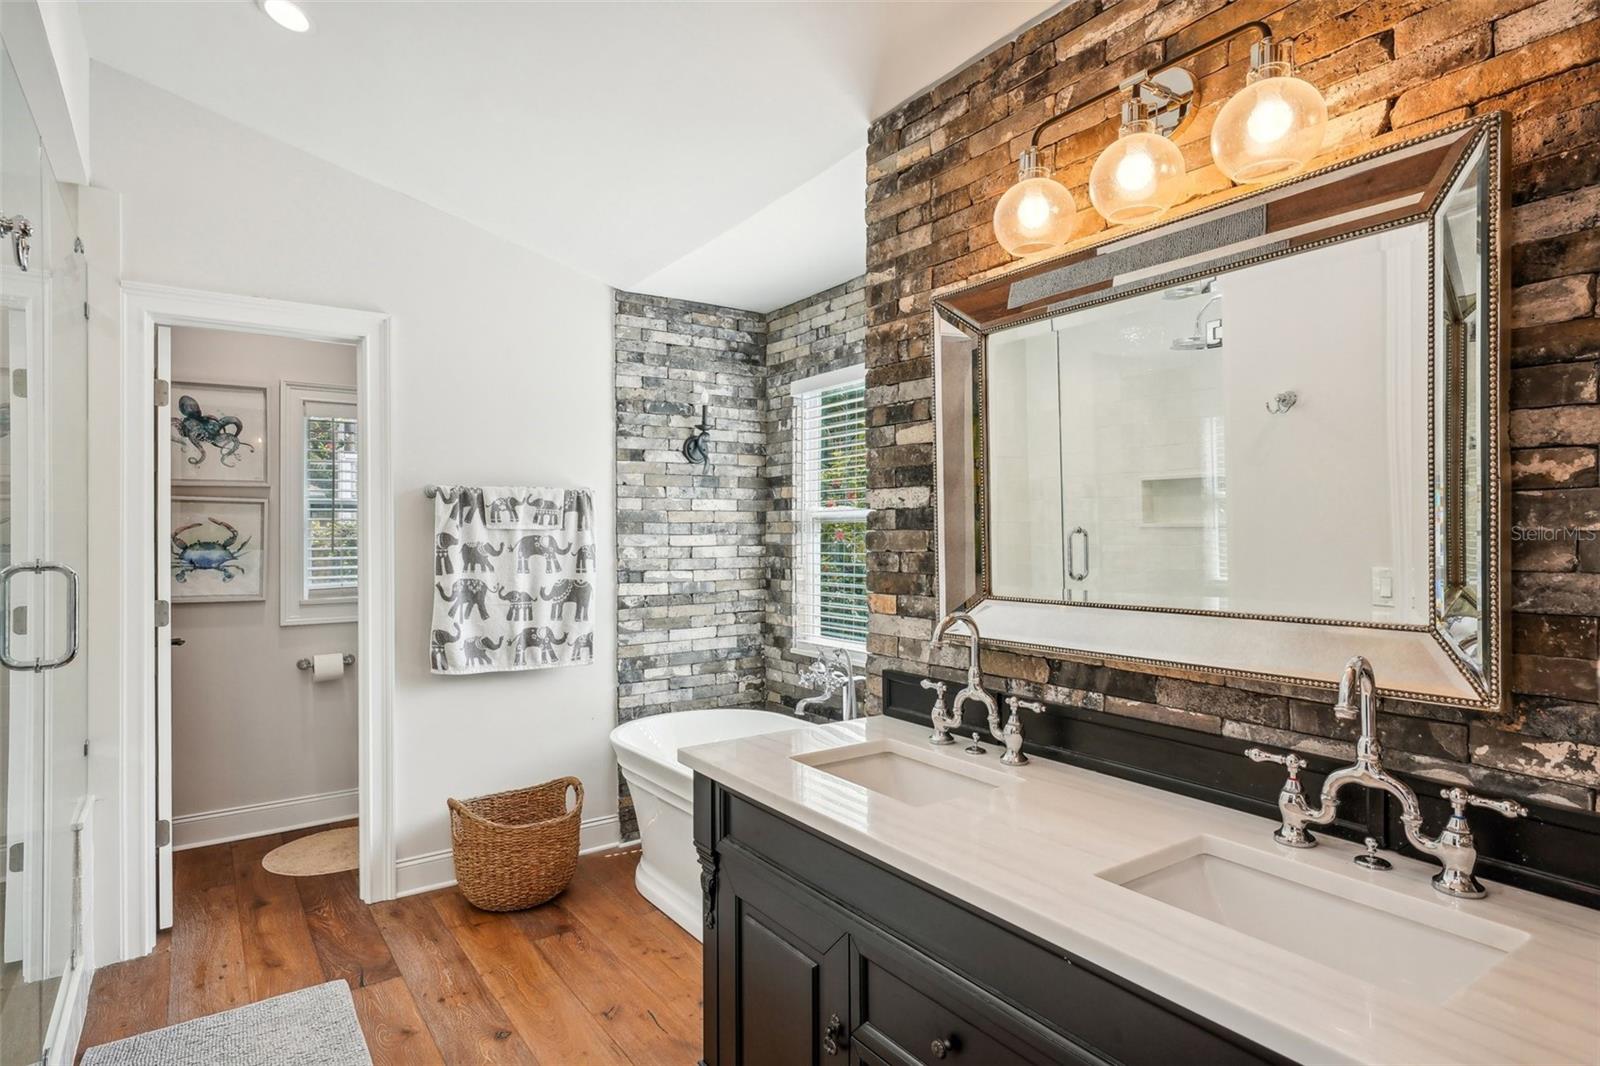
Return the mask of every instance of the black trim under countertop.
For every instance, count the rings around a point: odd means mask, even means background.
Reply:
[[[1024,750],[1031,756],[1065,763],[1231,808],[1278,822],[1277,796],[1285,775],[1279,765],[1251,763],[1242,753],[1252,742],[1069,706],[1046,703],[1046,712],[1027,717]],[[1473,828],[1479,855],[1477,876],[1600,910],[1600,815],[1529,802],[1527,818],[1474,817]],[[1370,835],[1386,848],[1435,865],[1437,861],[1405,842],[1398,803],[1385,793],[1364,789],[1341,796],[1340,818],[1316,831],[1359,842]],[[891,670],[883,674],[883,712],[891,718],[929,725],[934,693],[921,687],[921,676]],[[1439,796],[1440,783],[1398,771],[1395,775],[1415,791],[1429,833],[1437,832],[1449,815],[1449,804]],[[1337,759],[1301,752],[1309,766],[1300,774],[1308,798],[1319,794],[1325,776],[1344,764]],[[987,736],[987,726],[967,704],[968,715],[957,733],[977,731]]]

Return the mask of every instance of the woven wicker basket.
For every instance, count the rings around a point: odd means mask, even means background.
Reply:
[[[522,910],[546,902],[566,889],[576,871],[584,788],[576,777],[565,777],[538,785],[461,801],[449,799],[454,864],[460,891],[473,906],[490,911]],[[570,788],[575,794],[575,804],[568,810],[565,799]]]

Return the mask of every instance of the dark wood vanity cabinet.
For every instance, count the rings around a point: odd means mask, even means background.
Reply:
[[[1210,1064],[1283,1063],[1281,1057],[965,904],[873,861],[696,774],[695,833],[705,895],[704,990],[706,1066],[888,1066],[1037,1063]],[[979,862],[982,856],[959,856],[951,861]]]

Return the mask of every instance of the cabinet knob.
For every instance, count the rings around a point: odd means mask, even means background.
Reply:
[[[953,1037],[934,1039],[931,1043],[931,1053],[934,1058],[943,1060],[956,1047]]]
[[[839,1039],[843,1034],[843,1025],[837,1013],[833,1013],[830,1017],[823,1034],[823,1051],[829,1056],[837,1055],[840,1049]]]

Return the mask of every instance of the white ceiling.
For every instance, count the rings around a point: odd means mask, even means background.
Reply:
[[[768,311],[852,277],[864,269],[864,146],[867,123],[1049,11],[1053,0],[979,0],[975,2],[633,3],[301,2],[315,24],[311,34],[294,35],[270,23],[249,0],[94,2],[80,4],[92,57],[284,142],[625,289]]]

